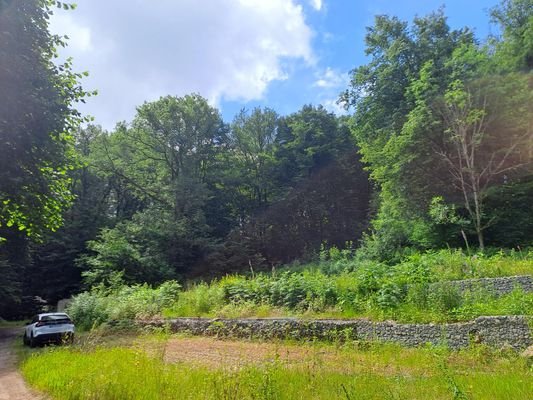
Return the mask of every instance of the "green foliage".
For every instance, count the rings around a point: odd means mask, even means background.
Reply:
[[[295,260],[309,260],[317,255],[323,242],[341,248],[349,241],[356,241],[367,227],[370,187],[349,131],[345,118],[338,118],[321,106],[306,105],[299,111],[281,119],[271,110],[256,109],[249,115],[243,112],[237,116],[231,127],[230,136],[231,151],[225,156],[233,163],[227,170],[224,183],[233,198],[231,202],[234,212],[243,223],[231,238],[257,250],[269,264],[289,263]]]
[[[111,223],[112,217],[108,203],[113,195],[109,192],[113,183],[99,176],[88,165],[87,159],[93,144],[106,134],[99,126],[89,126],[79,130],[75,136],[76,142],[75,147],[78,152],[83,163],[81,167],[69,173],[72,180],[72,191],[76,198],[72,206],[64,215],[64,225],[56,232],[45,236],[42,243],[34,244],[30,247],[31,263],[25,270],[26,275],[32,277],[26,281],[25,291],[37,294],[51,304],[55,304],[58,300],[69,297],[81,289],[81,269],[77,268],[75,260],[88,252],[86,242],[95,239],[100,229]]]
[[[462,297],[458,289],[448,283],[444,282],[445,283],[439,283],[431,286],[431,290],[429,290],[428,297],[428,305],[431,310],[441,314],[454,310],[460,306],[462,302]]]
[[[120,184],[115,192],[117,196],[133,197],[132,207],[125,211],[129,220],[119,223],[112,229],[102,231],[98,240],[90,242],[89,247],[95,252],[85,256],[81,262],[88,269],[86,276],[89,284],[105,280],[105,271],[125,271],[126,282],[145,282],[154,283],[186,273],[213,250],[215,239],[211,234],[215,224],[208,217],[219,218],[220,207],[209,202],[215,189],[211,181],[217,174],[218,153],[225,142],[226,128],[217,110],[209,105],[206,100],[198,95],[188,95],[180,98],[167,96],[138,108],[136,117],[130,127],[122,125],[109,137],[101,137],[94,145],[94,154],[88,158],[91,165],[102,176],[119,178]]]
[[[106,273],[123,271],[126,283],[141,282],[156,283],[165,278],[211,276],[250,268],[262,270],[265,266],[316,256],[323,241],[330,246],[343,247],[347,241],[356,240],[366,227],[370,189],[345,122],[321,107],[306,106],[300,111],[282,119],[271,109],[256,109],[239,113],[229,127],[223,123],[218,112],[198,95],[167,97],[140,107],[132,125],[121,124],[112,134],[91,137],[86,158],[90,170],[112,189],[104,201],[111,210],[110,228],[103,229],[97,238],[88,241],[88,251],[79,259],[88,285],[106,281]]]
[[[492,188],[487,192],[486,205],[487,213],[492,216],[491,224],[487,227],[486,232],[487,240],[498,246],[519,246],[526,247],[533,243],[533,206],[533,176],[530,176],[520,181],[499,186]]]
[[[531,84],[528,72],[531,68],[530,47],[533,17],[529,0],[507,0],[492,11],[492,16],[502,27],[504,37],[488,46],[479,46],[468,29],[451,30],[442,11],[414,19],[411,25],[394,17],[377,15],[374,26],[367,29],[366,50],[371,59],[368,63],[353,70],[351,84],[340,100],[355,109],[351,129],[372,178],[380,188],[375,217],[371,224],[372,233],[365,236],[361,256],[396,263],[404,246],[424,249],[447,246],[460,246],[465,235],[470,241],[474,234],[482,251],[485,244],[484,232],[495,219],[483,202],[489,188],[531,173],[531,131],[527,121],[531,121]],[[441,197],[439,204],[431,202]]]
[[[234,118],[229,135],[229,144],[232,148],[232,152],[227,156],[234,166],[227,171],[229,183],[238,183],[237,190],[239,194],[241,203],[239,209],[235,211],[245,218],[254,210],[262,207],[273,200],[275,189],[275,183],[272,177],[277,161],[274,155],[276,135],[279,117],[274,110],[267,108],[263,109],[255,108],[250,115],[244,109]]]
[[[62,213],[72,202],[73,198],[70,188],[71,179],[68,172],[77,166],[73,143],[73,135],[81,121],[86,121],[75,109],[75,104],[91,94],[83,90],[78,81],[85,75],[72,71],[72,61],[68,59],[60,64],[56,63],[58,47],[66,47],[65,37],[49,33],[49,19],[57,2],[49,0],[23,0],[19,1],[1,0],[0,5],[0,42],[2,47],[0,63],[5,67],[0,79],[0,91],[2,95],[0,107],[0,132],[2,132],[0,174],[0,238],[9,238],[7,231],[17,231],[33,239],[40,239],[44,232],[57,230],[62,225]],[[65,3],[67,9],[72,8]]]
[[[530,122],[533,115],[531,104],[533,100],[529,77],[514,73],[503,76],[484,76],[466,83],[459,80],[452,81],[441,99],[436,99],[433,108],[440,115],[443,135],[441,144],[436,152],[447,165],[447,174],[463,198],[463,206],[476,233],[480,250],[484,249],[484,231],[490,223],[491,216],[486,215],[485,199],[489,188],[509,179],[527,174],[532,164],[533,134],[530,128]]]
[[[112,288],[106,288],[102,286],[93,288],[90,292],[85,292],[75,296],[67,311],[80,329],[89,329],[111,321],[141,319],[160,315],[163,309],[175,303],[179,295],[180,285],[174,281],[168,281],[156,288],[152,288],[147,285],[123,286],[115,281],[116,286]]]
[[[348,259],[335,261],[335,270],[331,266],[331,260],[294,270],[287,269],[266,274],[261,272],[252,276],[230,275],[209,284],[203,283],[192,285],[158,311],[166,316],[181,316],[238,317],[295,315],[313,317],[327,316],[338,317],[368,317],[376,319],[392,319],[409,322],[437,322],[466,320],[482,315],[533,314],[532,300],[533,294],[518,289],[507,295],[496,297],[489,292],[475,288],[461,292],[449,281],[472,278],[533,274],[533,253],[514,251],[470,256],[456,250],[444,250],[407,255],[400,263],[393,265],[368,262],[363,263]],[[111,296],[102,288],[80,295],[76,299],[86,299],[79,304],[91,304],[86,313],[81,307],[78,315],[86,326],[117,318],[116,314],[133,316],[118,308],[113,317],[108,311],[93,311],[98,307],[104,307],[108,298],[110,303],[122,304],[112,296],[126,296],[129,300],[135,291],[146,293],[150,290],[143,286],[123,287],[120,276],[109,286],[119,288],[110,290]],[[344,262],[345,270],[339,269]]]
[[[112,229],[102,229],[97,241],[91,241],[86,245],[91,252],[91,255],[82,256],[78,261],[79,265],[86,270],[82,273],[85,282],[89,287],[100,284],[106,285],[110,283],[110,277],[120,272],[125,283],[141,283],[146,282],[152,284],[173,278],[175,274],[162,255],[157,250],[158,240],[165,232],[163,227],[152,219],[152,224],[136,223],[132,221],[126,221],[117,225]]]
[[[355,69],[342,101],[356,110],[352,117],[337,117],[321,106],[304,105],[298,112],[283,117],[267,107],[241,111],[229,125],[223,122],[220,112],[199,95],[166,96],[138,107],[136,117],[108,133],[93,125],[74,133],[82,119],[73,104],[88,94],[78,85],[84,74],[73,73],[71,60],[57,66],[53,62],[65,39],[48,33],[48,21],[54,5],[71,10],[70,4],[46,0],[0,0],[0,61],[7,69],[0,79],[2,147],[0,165],[0,269],[5,280],[0,283],[0,304],[4,310],[12,309],[23,293],[38,294],[53,302],[80,290],[81,285],[114,288],[145,283],[158,284],[169,279],[209,279],[250,270],[252,279],[237,275],[190,287],[169,309],[179,315],[251,314],[284,311],[301,314],[326,312],[410,319],[454,319],[468,300],[445,285],[430,290],[430,284],[442,280],[523,272],[530,273],[530,254],[486,252],[468,257],[460,251],[425,251],[466,245],[469,255],[474,236],[483,252],[485,238],[489,245],[530,246],[533,240],[530,177],[532,172],[531,83],[532,14],[529,0],[505,0],[491,13],[502,29],[502,36],[481,46],[468,28],[452,30],[442,10],[408,23],[390,16],[377,16],[365,39],[369,63]],[[30,245],[28,238],[44,240],[41,245]],[[320,259],[320,263],[302,267],[302,263]],[[43,234],[58,229],[64,219],[68,222],[54,234]]]
[[[454,204],[449,205],[445,203],[442,196],[435,196],[431,201],[429,212],[430,217],[438,224],[455,224],[461,222],[461,221],[457,214],[456,207]]]
[[[465,320],[481,315],[521,314],[532,315],[531,302],[532,294],[519,291],[498,298],[487,292],[476,290],[461,292],[449,281],[471,278],[531,274],[533,270],[533,253],[497,252],[492,255],[479,255],[469,256],[459,251],[442,250],[437,252],[415,253],[408,256],[400,263],[392,266],[376,263],[358,263],[355,268],[350,262],[346,262],[344,272],[337,270],[332,274],[330,264],[326,262],[296,271],[286,270],[268,274],[258,274],[251,277],[232,275],[211,283],[194,286],[182,293],[177,303],[164,312],[169,316],[245,316],[294,315],[319,316],[389,318],[410,322],[435,322]]]
[[[3,278],[0,281],[0,298],[5,305],[9,305],[20,301],[21,282],[18,280],[20,279],[17,273],[13,270],[11,266],[6,259],[0,257],[0,274]],[[3,305],[0,309],[0,315],[4,316],[7,312]]]
[[[506,72],[518,70],[527,71],[531,71],[533,67],[533,14],[531,10],[531,0],[502,0],[499,5],[491,9],[491,16],[494,22],[498,23],[502,32],[502,37],[496,39],[495,46],[497,50],[496,56],[497,66],[499,70]]]
[[[162,311],[165,316],[173,315],[202,316],[210,315],[214,309],[221,309],[224,305],[224,292],[223,288],[217,285],[208,285],[204,283],[195,285],[180,293],[177,300],[170,304],[171,305]]]
[[[66,9],[72,9],[71,4],[47,0],[0,0],[0,63],[2,70],[0,77],[0,183],[0,257],[3,267],[0,295],[0,315],[11,317],[35,311],[31,306],[23,311],[23,305],[30,302],[36,294],[30,286],[39,279],[33,275],[32,260],[30,254],[32,242],[43,242],[48,239],[50,233],[59,229],[64,221],[63,214],[73,203],[73,171],[80,166],[76,152],[74,135],[80,123],[89,121],[76,110],[76,104],[95,93],[85,91],[79,83],[86,74],[73,72],[72,60],[58,61],[59,49],[66,46],[66,37],[49,33],[49,22],[56,6]]]

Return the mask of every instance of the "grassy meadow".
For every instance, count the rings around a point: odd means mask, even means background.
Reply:
[[[202,338],[190,338],[160,335],[149,335],[138,338],[122,339],[122,343],[113,343],[93,345],[84,343],[65,348],[45,348],[28,355],[22,366],[23,375],[33,387],[58,400],[83,399],[236,399],[504,399],[529,399],[533,389],[533,373],[526,360],[511,351],[493,350],[479,346],[456,352],[439,347],[404,348],[391,344],[349,343],[342,344],[308,343],[273,343],[239,342],[239,351],[233,350],[234,343]],[[226,346],[230,347],[227,358],[220,356]]]

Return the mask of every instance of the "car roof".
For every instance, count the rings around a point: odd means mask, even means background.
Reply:
[[[46,316],[63,315],[68,317],[68,315],[66,313],[62,312],[54,312],[52,313],[42,313],[37,315],[40,317]]]

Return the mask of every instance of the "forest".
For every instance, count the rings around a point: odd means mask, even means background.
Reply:
[[[240,302],[321,311],[350,295],[350,284],[359,288],[359,300],[373,292],[376,305],[388,310],[408,296],[399,289],[404,282],[435,282],[447,273],[449,279],[531,273],[533,237],[533,6],[530,0],[505,0],[488,12],[499,33],[478,39],[471,28],[451,29],[443,9],[407,22],[393,16],[379,15],[366,31],[365,48],[368,62],[350,71],[350,82],[337,100],[348,112],[340,117],[320,105],[305,104],[296,112],[285,116],[268,107],[242,109],[231,121],[223,120],[221,112],[198,93],[164,97],[138,105],[132,121],[119,121],[110,132],[76,110],[76,105],[99,95],[81,86],[86,72],[75,72],[71,60],[58,61],[58,51],[68,43],[67,38],[49,33],[49,19],[57,6],[74,9],[72,4],[48,0],[0,0],[0,261],[0,318],[22,318],[44,306],[78,294],[73,310],[89,328],[94,321],[82,319],[91,293],[130,297],[132,287],[144,292],[158,287],[169,315],[211,315],[216,307],[233,316],[227,305]],[[447,311],[461,309],[462,302],[437,306],[434,315],[425,314],[429,321],[468,318],[472,312],[445,317]],[[531,294],[526,303],[518,294],[506,300],[531,313]],[[189,289],[177,303],[168,300],[180,287]],[[445,266],[453,263],[471,268],[470,274]],[[413,314],[405,311],[399,319],[418,320]],[[218,304],[198,304],[198,297]],[[362,314],[374,316],[372,306]]]

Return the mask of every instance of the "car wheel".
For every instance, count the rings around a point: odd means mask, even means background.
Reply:
[[[64,339],[65,344],[70,345],[72,345],[74,341],[74,334],[72,333],[67,333],[65,336],[65,341]]]
[[[32,332],[29,340],[29,346],[32,348],[36,347],[36,343],[37,344],[35,339],[33,335],[33,334]]]
[[[23,339],[23,344],[27,346],[28,344],[28,340],[26,332],[24,332]]]

